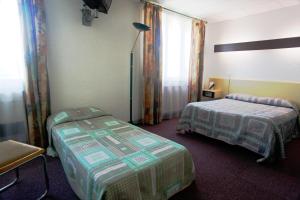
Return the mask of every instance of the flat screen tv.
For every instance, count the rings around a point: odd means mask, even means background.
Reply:
[[[105,13],[107,14],[112,2],[112,0],[83,0],[86,5],[91,9],[96,9],[100,12]]]

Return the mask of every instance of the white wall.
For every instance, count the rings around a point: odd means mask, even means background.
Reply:
[[[86,27],[81,25],[81,12],[82,0],[46,0],[47,29],[48,31],[48,65],[51,96],[52,112],[66,108],[92,105],[97,106],[103,109],[117,117],[125,120],[129,120],[129,54],[137,32],[132,26],[132,22],[140,20],[140,2],[129,0],[113,0],[111,8],[108,15],[100,14],[100,18],[93,21],[92,27]],[[136,66],[135,87],[135,95],[136,99],[134,99],[135,119],[139,118],[140,114],[140,96],[138,87],[140,71],[139,51],[137,46],[135,65]]]
[[[231,75],[231,78],[244,79],[291,81],[300,82],[300,48],[296,48],[269,50],[249,51],[214,53],[214,45],[217,44],[241,42],[292,37],[300,36],[300,6],[295,6],[257,15],[241,18],[236,20],[220,22],[220,23],[207,24],[205,51],[204,80],[206,84],[209,77],[223,77],[227,78]]]

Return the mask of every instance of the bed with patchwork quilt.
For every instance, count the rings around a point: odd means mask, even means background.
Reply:
[[[192,132],[198,133],[212,138],[220,140],[233,145],[238,145],[248,149],[262,156],[262,158],[256,161],[261,162],[267,160],[272,161],[276,158],[285,158],[285,144],[293,138],[299,136],[299,112],[298,108],[288,101],[276,98],[260,97],[242,94],[229,94],[225,99],[203,102],[196,102],[190,103],[185,107],[183,111],[176,130],[181,133]]]
[[[185,147],[174,142],[117,119],[98,108],[92,107],[85,108],[65,110],[51,116],[47,122],[47,128],[49,136],[49,143],[48,154],[53,156],[58,155],[61,161],[69,183],[74,191],[80,199],[92,200],[109,199],[128,199],[132,200],[137,199],[143,200],[150,199],[167,199],[191,184],[194,179],[194,165],[190,154]]]

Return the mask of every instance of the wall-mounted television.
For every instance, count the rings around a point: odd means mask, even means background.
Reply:
[[[95,9],[99,11],[100,12],[105,13],[107,14],[112,2],[112,0],[83,0],[86,5],[91,9]]]

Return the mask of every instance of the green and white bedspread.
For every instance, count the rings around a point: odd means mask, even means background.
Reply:
[[[52,152],[56,151],[59,156],[71,187],[80,199],[127,199],[131,200],[136,199],[167,199],[191,184],[194,179],[194,165],[190,154],[185,147],[181,145],[132,125],[119,120],[109,115],[97,108],[92,107],[73,110],[64,111],[52,116],[48,119],[48,128],[50,148]]]

